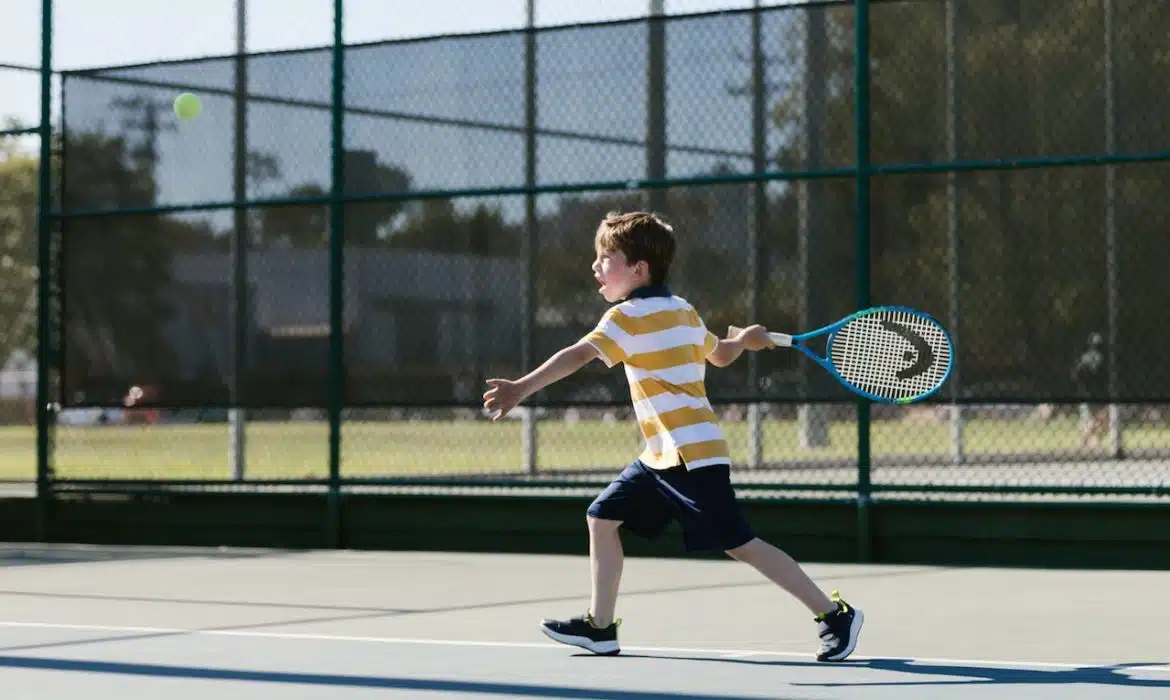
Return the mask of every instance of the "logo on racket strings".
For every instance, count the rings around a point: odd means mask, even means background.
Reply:
[[[899,335],[914,347],[914,352],[907,350],[903,358],[909,365],[895,374],[896,377],[903,380],[910,379],[922,375],[931,368],[935,360],[935,354],[929,343],[920,335],[912,329],[902,324],[883,319],[881,323],[883,328]]]

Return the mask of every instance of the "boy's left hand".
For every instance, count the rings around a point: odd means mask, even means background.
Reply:
[[[740,334],[740,339],[745,349],[754,351],[774,348],[775,344],[768,332],[766,327],[756,324],[743,329]]]
[[[519,383],[514,381],[503,379],[488,379],[487,383],[491,388],[483,394],[485,408],[491,412],[493,421],[498,420],[506,415],[521,402],[524,395]]]

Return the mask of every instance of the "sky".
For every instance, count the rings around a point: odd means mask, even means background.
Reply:
[[[438,42],[353,49],[346,60],[348,104],[512,125],[523,125],[523,54],[519,35],[479,39],[474,53]],[[59,70],[98,68],[235,53],[235,0],[56,0],[53,64]],[[671,23],[667,36],[668,62],[688,69],[667,71],[668,178],[707,174],[727,158],[674,150],[678,143],[745,154],[751,151],[750,100],[728,94],[727,85],[750,82],[750,67],[741,57],[750,49],[749,19],[739,16],[715,21]],[[640,141],[645,135],[645,29],[635,26],[588,35],[570,32],[542,40],[538,62],[540,128],[595,133]],[[520,134],[464,129],[351,115],[346,118],[346,146],[375,152],[379,162],[406,169],[416,190],[523,186],[523,138]],[[159,205],[232,200],[232,99],[203,94],[204,114],[192,122],[176,123],[159,137]],[[520,28],[526,23],[527,0],[346,0],[345,42],[356,43]],[[306,184],[329,185],[329,112],[261,104],[249,108],[248,148],[278,157],[281,174],[275,180],[249,188],[248,199],[285,196],[290,188]],[[641,148],[543,136],[539,138],[538,183],[597,182],[643,176],[645,154]],[[248,0],[248,52],[328,46],[332,32],[332,0]],[[328,53],[254,58],[249,88],[260,93],[328,103]],[[650,0],[535,0],[536,24],[546,26],[642,17],[650,12]],[[144,89],[72,81],[69,90],[69,129],[115,131],[124,115],[103,108],[120,89],[126,96],[142,94]],[[0,63],[37,64],[41,0],[5,0],[6,41],[0,47]],[[38,75],[0,69],[0,121],[10,115],[34,125],[40,112]],[[125,69],[119,75],[229,89],[232,85],[231,63]],[[663,0],[664,12],[674,15],[751,7],[754,0]],[[784,16],[767,16],[764,33],[770,42],[785,41]],[[174,89],[145,90],[159,102],[170,103]],[[220,211],[210,215],[218,228],[230,222],[230,212]],[[519,215],[522,201],[512,197],[498,204]],[[750,168],[750,159],[740,158],[730,166],[742,171]],[[59,88],[54,88],[54,123],[59,113]],[[788,4],[791,0],[762,0],[763,7]]]
[[[234,53],[235,47],[235,0],[55,0],[54,68],[77,69]],[[527,0],[346,0],[345,41],[360,42],[517,28],[525,25]],[[327,45],[332,39],[332,0],[248,0],[247,48],[251,52]],[[0,63],[40,65],[40,0],[3,0],[3,41],[0,45]],[[542,26],[637,17],[647,14],[649,0],[535,0],[536,23]],[[0,69],[0,119],[12,115],[32,124],[39,114],[39,85],[37,75]],[[753,0],[663,0],[666,13],[673,14],[751,7]],[[785,4],[790,0],[762,0],[764,6]]]

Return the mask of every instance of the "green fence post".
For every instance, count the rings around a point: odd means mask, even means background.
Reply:
[[[870,97],[870,40],[869,0],[855,0],[855,106],[856,140],[856,302],[858,310],[870,306]],[[858,560],[864,562],[872,560],[871,541],[871,502],[870,407],[868,401],[862,399],[857,402],[858,471],[857,496],[858,518]]]
[[[334,0],[332,62],[331,155],[332,165],[329,240],[330,310],[329,376],[328,385],[329,449],[329,482],[327,500],[327,546],[335,548],[341,547],[341,505],[340,501],[341,417],[344,399],[344,205],[341,200],[344,193],[344,0]]]
[[[51,189],[52,129],[51,113],[52,91],[53,0],[43,0],[41,36],[42,45],[40,75],[41,92],[39,133],[40,137],[40,160],[38,169],[37,212],[38,269],[37,294],[38,311],[36,388],[37,534],[39,541],[48,541],[50,537],[51,480],[50,461],[50,392],[48,374],[51,363],[50,342],[50,269],[52,253],[50,241],[50,210],[53,200]]]
[[[767,63],[764,50],[763,21],[760,0],[754,0],[751,18],[751,59],[752,173],[759,174],[766,171],[768,165],[767,142]],[[768,223],[767,182],[758,179],[752,187],[753,209],[748,230],[748,305],[747,316],[754,324],[760,317],[764,270],[764,256],[763,245]],[[763,462],[763,432],[759,353],[747,353],[747,362],[750,402],[748,409],[748,466],[759,469]]]
[[[537,172],[537,105],[537,67],[536,0],[527,0],[526,11],[525,60],[525,185],[529,190],[525,195],[525,212],[521,248],[524,274],[523,315],[520,348],[521,372],[527,373],[534,369],[537,293],[536,279],[538,232],[537,195],[530,190],[536,186]],[[522,456],[524,471],[530,475],[536,475],[538,468],[538,451],[537,408],[530,406],[520,412],[523,421],[522,442]]]
[[[244,407],[244,374],[247,370],[247,339],[249,326],[248,285],[249,277],[247,267],[250,241],[248,207],[242,203],[247,200],[248,103],[247,0],[236,0],[236,56],[234,62],[234,116],[233,195],[236,202],[233,212],[234,239],[232,243],[232,299],[233,329],[231,388],[232,406],[229,412],[230,458],[234,480],[243,481],[246,476],[247,411]]]

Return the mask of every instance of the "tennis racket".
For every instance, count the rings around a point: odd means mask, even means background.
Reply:
[[[895,306],[881,306],[858,311],[832,324],[805,333],[794,335],[773,332],[768,334],[778,347],[795,347],[822,366],[847,388],[859,395],[876,402],[903,405],[923,400],[937,391],[949,377],[953,363],[953,345],[948,331],[930,315],[910,308]],[[820,354],[805,342],[826,335],[824,355]],[[730,325],[729,335],[737,334],[741,329]]]

